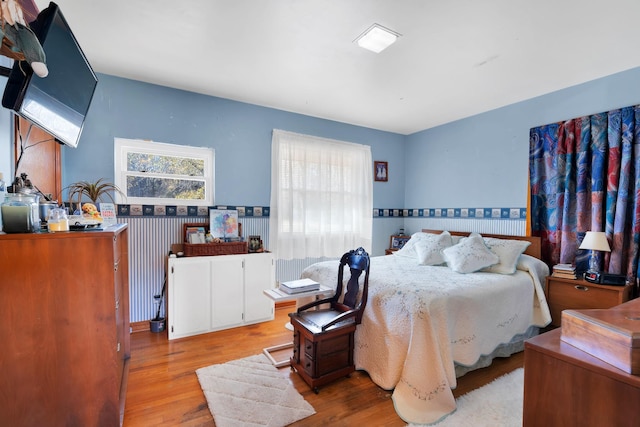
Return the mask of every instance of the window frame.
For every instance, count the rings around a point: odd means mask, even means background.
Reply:
[[[198,147],[165,143],[148,140],[119,138],[114,139],[114,182],[125,193],[126,197],[116,193],[116,204],[137,204],[144,205],[213,206],[214,200],[215,184],[214,180],[215,172],[215,152],[214,148]],[[161,155],[199,159],[204,161],[204,174],[202,178],[205,183],[205,197],[201,200],[190,200],[170,198],[142,197],[134,197],[126,195],[127,189],[127,177],[131,175],[136,176],[138,175],[127,171],[127,156],[131,152],[156,155]],[[162,178],[176,178],[172,175],[154,174],[154,176]]]

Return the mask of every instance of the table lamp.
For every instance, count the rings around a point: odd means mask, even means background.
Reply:
[[[599,272],[599,264],[596,256],[595,251],[607,252],[611,251],[605,232],[600,232],[588,231],[578,249],[586,249],[591,251],[589,263],[589,272],[593,272],[595,273]]]

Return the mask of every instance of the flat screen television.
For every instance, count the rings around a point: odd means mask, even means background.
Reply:
[[[36,20],[29,24],[40,41],[46,56],[46,62],[49,73],[44,79],[36,76],[26,61],[15,61],[8,78],[1,105],[12,110],[25,119],[37,125],[55,137],[59,142],[72,147],[77,147],[87,113],[97,85],[97,78],[86,57],[80,47],[60,9],[55,3],[51,2],[48,7],[40,12]]]

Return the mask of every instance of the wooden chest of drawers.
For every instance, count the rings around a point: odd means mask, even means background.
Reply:
[[[630,300],[631,286],[613,286],[593,284],[582,279],[568,279],[549,276],[546,282],[546,288],[545,292],[550,309],[552,318],[552,325],[556,326],[560,326],[561,320],[561,312],[566,309],[581,309],[610,308]]]

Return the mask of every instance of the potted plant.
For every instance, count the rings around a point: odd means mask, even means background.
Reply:
[[[72,204],[75,200],[78,210],[82,202],[83,197],[87,197],[94,205],[104,198],[108,198],[113,203],[115,203],[112,193],[118,193],[124,197],[124,193],[115,184],[108,182],[103,178],[101,178],[94,182],[84,181],[74,182],[67,187],[70,207],[72,207]]]

